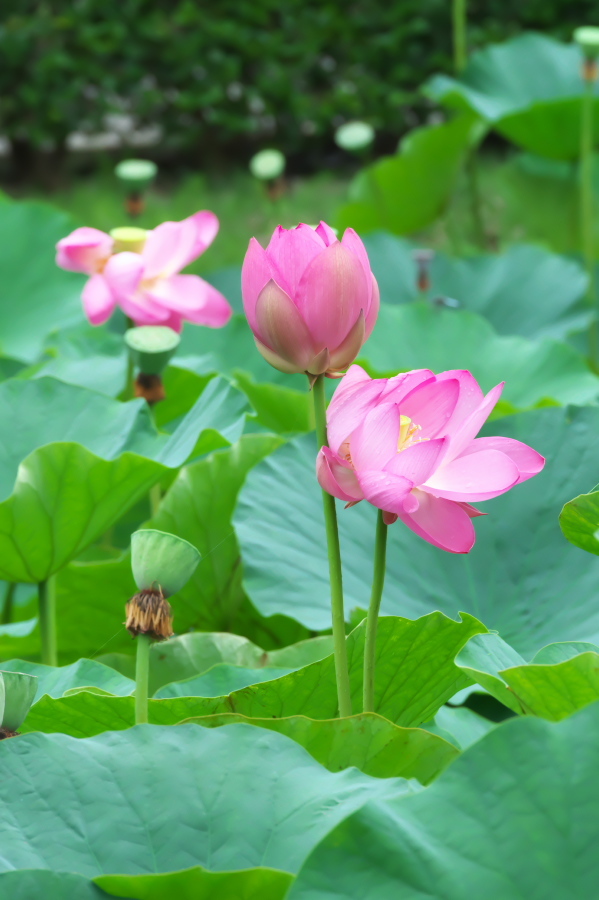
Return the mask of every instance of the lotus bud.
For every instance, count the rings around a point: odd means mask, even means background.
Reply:
[[[174,535],[153,529],[146,529],[133,533],[131,541],[131,560],[133,576],[139,592],[128,602],[126,609],[126,626],[132,635],[146,635],[156,640],[162,640],[172,636],[172,613],[167,598],[181,590],[193,575],[201,558],[199,551],[187,541]]]
[[[582,72],[583,79],[588,82],[593,82],[597,80],[597,59],[599,56],[599,28],[591,26],[584,26],[576,29],[573,34],[574,40],[581,48],[585,58],[583,63]]]
[[[37,690],[37,677],[23,673],[8,671],[0,671],[0,739],[12,737],[18,734],[18,729],[24,721],[35,698]]]
[[[329,226],[322,221],[315,230],[305,223],[289,230],[278,226],[266,250],[252,237],[242,268],[242,291],[245,312],[259,351],[272,366],[286,373],[306,372],[311,381],[320,374],[336,377],[353,362],[373,329],[379,310],[379,293],[363,243],[353,229],[347,229],[340,242]]]
[[[134,383],[134,393],[136,397],[144,397],[150,405],[166,398],[162,378],[162,374],[180,344],[180,335],[172,329],[166,326],[141,326],[126,330],[124,337],[133,366],[139,371]]]
[[[119,162],[115,168],[115,174],[124,186],[127,192],[126,209],[129,215],[134,218],[140,215],[144,211],[143,193],[153,182],[157,173],[157,166],[153,161],[141,159],[129,159]]]

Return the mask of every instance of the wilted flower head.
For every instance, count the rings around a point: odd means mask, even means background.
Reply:
[[[85,273],[90,276],[83,290],[82,299],[86,315],[92,324],[99,325],[109,319],[117,305],[137,325],[166,325],[180,332],[184,320],[212,327],[220,327],[226,324],[232,313],[231,307],[221,293],[197,275],[178,274],[209,247],[218,232],[218,218],[210,211],[201,211],[180,222],[165,222],[148,233],[141,252],[115,252],[114,239],[109,235],[94,228],[79,228],[58,243],[56,262],[62,268]]]
[[[317,461],[318,480],[325,491],[352,505],[364,499],[383,511],[387,525],[400,519],[426,541],[449,552],[467,553],[476,541],[472,518],[484,514],[470,504],[498,496],[541,471],[545,460],[535,450],[516,440],[504,437],[476,437],[500,397],[504,384],[499,384],[485,396],[470,371],[452,370],[435,375],[430,370],[415,370],[387,379],[372,379],[360,366],[350,368],[334,395],[327,413],[329,445],[321,449]]]
[[[340,242],[329,226],[322,221],[316,229],[304,224],[288,230],[279,226],[275,231],[266,250],[252,237],[243,265],[242,284],[244,308],[259,351],[272,366],[288,373],[306,372],[311,375],[334,374],[351,364],[374,327],[379,307],[379,293],[363,243],[352,229],[347,229]]]

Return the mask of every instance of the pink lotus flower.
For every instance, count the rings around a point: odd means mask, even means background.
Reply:
[[[322,489],[352,505],[364,499],[383,511],[385,523],[391,524],[399,518],[420,537],[439,548],[455,553],[468,553],[475,541],[475,531],[471,520],[482,513],[470,504],[497,496],[541,471],[545,461],[535,450],[516,440],[504,437],[475,437],[498,401],[503,388],[501,383],[485,396],[469,371],[454,370],[435,375],[430,370],[416,370],[387,379],[371,379],[360,366],[353,365],[334,394],[327,413],[329,446],[323,447],[317,458],[317,475]]]
[[[363,243],[352,229],[347,229],[340,242],[329,226],[322,221],[316,229],[304,224],[288,230],[279,226],[275,231],[266,250],[252,237],[243,265],[242,284],[244,308],[259,351],[272,366],[286,373],[334,374],[350,365],[373,329],[379,310],[379,293]]]
[[[57,265],[69,270],[83,272],[90,275],[82,294],[84,309],[91,324],[98,325],[109,319],[117,305],[138,325],[161,324],[180,332],[184,320],[212,327],[223,327],[231,317],[232,309],[222,294],[198,276],[178,273],[203,253],[212,242],[218,231],[218,219],[210,211],[201,211],[180,222],[166,222],[149,232],[141,254],[127,251],[113,254],[114,241],[109,235],[92,228],[80,228],[57,243]]]

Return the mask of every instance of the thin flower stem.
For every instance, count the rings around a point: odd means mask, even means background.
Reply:
[[[41,659],[43,664],[51,666],[57,666],[56,612],[54,592],[48,579],[38,583],[38,600],[39,622],[41,637]]]
[[[459,75],[465,67],[467,62],[467,29],[466,0],[453,0],[452,13],[453,39],[454,63],[455,72]]]
[[[323,504],[327,543],[331,592],[332,622],[335,666],[340,718],[352,715],[351,697],[346,646],[341,557],[338,530],[335,498],[323,490]],[[318,375],[313,386],[313,397],[317,435],[319,448],[328,444],[326,420],[326,402],[323,375]]]
[[[593,104],[594,80],[586,76],[584,94],[582,98],[581,122],[580,169],[580,222],[582,250],[589,280],[587,296],[593,311],[593,318],[590,326],[589,339],[591,360],[596,366],[599,362],[599,343],[597,322],[594,245],[593,200]]]
[[[6,589],[0,622],[3,625],[12,623],[12,617],[14,601],[14,596],[16,587],[16,583],[8,583]]]
[[[375,675],[376,657],[376,639],[379,613],[385,580],[386,564],[387,533],[388,528],[383,519],[383,512],[379,510],[377,520],[374,560],[374,571],[370,603],[366,623],[364,658],[363,707],[364,712],[374,712]]]
[[[135,724],[148,723],[148,696],[150,649],[152,641],[150,635],[139,634],[136,640],[137,645],[136,650],[136,679],[135,702]]]

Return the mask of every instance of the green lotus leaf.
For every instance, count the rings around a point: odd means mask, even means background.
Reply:
[[[307,750],[319,762],[331,771],[335,772],[353,766],[370,775],[382,778],[397,777],[414,778],[427,785],[458,755],[458,750],[444,739],[419,728],[403,728],[372,712],[341,719],[317,720],[302,716],[278,718],[249,718],[231,713],[187,720],[204,727],[212,728],[243,722],[287,735]]]
[[[361,352],[360,359],[372,372],[395,374],[399,371],[417,368],[429,368],[435,371],[459,368],[471,370],[485,391],[504,380],[506,384],[501,400],[518,409],[527,409],[550,399],[558,403],[587,404],[599,396],[599,378],[591,371],[583,358],[570,346],[554,340],[532,341],[519,336],[499,336],[483,317],[469,311],[438,308],[423,302],[393,306],[386,304],[381,307],[377,328]]]
[[[396,234],[409,234],[422,229],[438,218],[448,205],[467,152],[482,136],[484,128],[478,115],[465,114],[447,123],[419,128],[403,140],[396,156],[386,157],[363,169],[351,184],[349,192],[350,202],[340,210],[336,224],[340,230],[351,227],[363,233],[383,228]]]
[[[573,327],[580,327],[581,316],[588,312],[577,307],[587,289],[588,277],[579,262],[533,245],[517,244],[498,254],[487,254],[458,258],[436,251],[430,263],[430,287],[427,295],[431,301],[447,297],[458,303],[459,307],[483,315],[499,334],[529,337],[565,337]],[[377,232],[365,236],[365,243],[373,271],[377,279],[384,304],[406,303],[419,299],[416,264],[413,258],[413,244],[386,232]]]
[[[443,900],[467,900],[474,897],[496,900],[520,897],[575,899],[594,896],[599,876],[596,842],[598,835],[596,808],[599,798],[595,765],[599,750],[599,704],[595,704],[557,725],[528,717],[512,719],[495,728],[467,750],[428,788],[416,795],[369,802],[334,829],[308,857],[288,895],[289,900],[321,900],[329,885],[334,885],[335,900],[400,897],[405,900],[433,897]]]
[[[495,634],[474,636],[456,657],[456,664],[474,681],[480,684],[490,693],[516,713],[533,715],[553,721],[561,720],[599,699],[599,648],[591,644],[561,642],[542,649],[529,664]]]
[[[97,539],[170,470],[177,468],[202,447],[202,442],[218,427],[223,439],[236,439],[244,425],[246,404],[242,395],[219,378],[212,380],[190,412],[171,435],[157,434],[143,400],[124,404],[80,388],[45,378],[30,382],[20,381],[0,383],[0,410],[9,422],[25,406],[28,412],[14,440],[0,447],[0,572],[0,577],[13,582],[37,582],[47,579]]]
[[[57,871],[74,871],[91,879],[106,875],[157,875],[200,865],[216,873],[262,866],[295,873],[310,851],[332,828],[367,801],[418,788],[402,779],[374,779],[354,769],[332,774],[287,737],[243,724],[209,730],[192,725],[164,728],[148,725],[77,741],[63,734],[28,734],[1,744],[4,777],[0,786],[0,826],[3,836],[0,873],[15,869],[51,869]],[[31,765],[31,759],[43,760],[43,764]],[[107,700],[89,693],[96,702]],[[125,703],[132,698],[114,698]],[[82,694],[67,699],[75,702]]]
[[[565,44],[545,35],[529,33],[518,36],[502,44],[492,45],[472,55],[460,79],[436,76],[424,87],[428,96],[454,109],[467,110],[480,116],[502,135],[519,146],[536,154],[557,159],[576,159],[580,150],[581,103],[584,85],[581,75],[582,53],[576,44]],[[594,86],[596,112],[599,112],[599,87]]]

